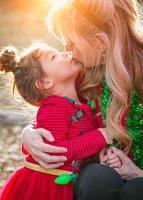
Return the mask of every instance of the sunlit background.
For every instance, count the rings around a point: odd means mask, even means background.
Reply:
[[[29,45],[33,41],[37,40],[44,41],[57,48],[61,50],[63,47],[61,43],[55,39],[52,35],[48,30],[46,24],[46,17],[50,9],[56,4],[62,3],[66,0],[0,0],[0,49],[8,45],[12,45],[20,49]],[[14,97],[11,93],[12,83],[10,76],[6,77],[0,73],[0,186],[1,188],[7,178],[15,169],[23,164],[23,155],[21,154],[20,143],[20,137],[22,129],[27,124],[29,124],[35,114],[36,109],[27,105],[20,97],[16,95]]]
[[[37,40],[44,40],[53,46],[61,48],[61,44],[56,41],[48,31],[46,24],[45,19],[49,11],[54,4],[58,4],[66,0],[10,0],[0,0],[0,47],[2,47],[11,44],[20,47],[26,46],[32,42],[30,41]]]

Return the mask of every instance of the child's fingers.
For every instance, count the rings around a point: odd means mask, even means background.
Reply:
[[[107,155],[109,159],[110,157],[113,153],[112,152],[112,148],[110,147],[107,151]]]
[[[107,155],[104,155],[102,159],[102,162],[107,162],[108,158]]]
[[[105,160],[104,156],[106,155],[106,149],[105,148],[103,149],[99,152],[99,155],[100,163],[104,162],[103,161],[103,157]]]

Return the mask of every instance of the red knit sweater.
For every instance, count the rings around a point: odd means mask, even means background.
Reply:
[[[38,111],[36,120],[37,124],[36,125],[36,129],[41,127],[51,131],[55,139],[55,141],[51,143],[45,140],[45,142],[53,145],[65,147],[67,148],[67,152],[60,154],[66,156],[68,160],[62,168],[63,169],[72,170],[71,162],[74,160],[77,160],[85,158],[98,152],[106,145],[105,139],[104,138],[100,131],[96,129],[96,125],[93,116],[92,116],[90,107],[86,104],[79,105],[75,105],[70,102],[66,99],[62,97],[53,96],[48,98],[43,101]],[[77,109],[80,109],[84,111],[83,117],[76,122],[72,123],[71,117],[77,113]],[[26,159],[31,162],[35,162],[31,156],[29,155]],[[80,134],[82,131],[82,135]]]

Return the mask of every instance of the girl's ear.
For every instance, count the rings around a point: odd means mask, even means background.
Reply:
[[[52,88],[54,85],[54,81],[49,79],[50,80],[43,80],[39,79],[41,80],[37,80],[36,79],[35,84],[38,89],[43,89],[47,90]]]
[[[38,89],[44,89],[44,81],[40,79],[41,80],[37,80],[36,79],[35,84]]]

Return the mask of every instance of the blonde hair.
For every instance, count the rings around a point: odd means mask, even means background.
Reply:
[[[132,89],[135,88],[142,97],[143,93],[143,41],[137,32],[136,23],[138,19],[137,12],[136,2],[132,0],[79,0],[88,10],[87,16],[79,11],[74,5],[74,3],[67,3],[51,11],[49,18],[50,28],[59,39],[64,38],[65,40],[69,40],[73,43],[75,48],[80,52],[81,60],[84,65],[90,64],[91,68],[85,68],[85,75],[80,93],[86,100],[99,95],[95,91],[95,86],[99,85],[105,80],[111,92],[111,102],[106,114],[107,120],[107,127],[114,138],[118,139],[122,144],[129,148],[131,145],[131,138],[127,133],[126,129],[122,127],[120,123],[122,115],[127,108]],[[95,23],[91,22],[88,17],[89,12],[94,17]],[[96,19],[99,23],[103,26],[97,26]]]

